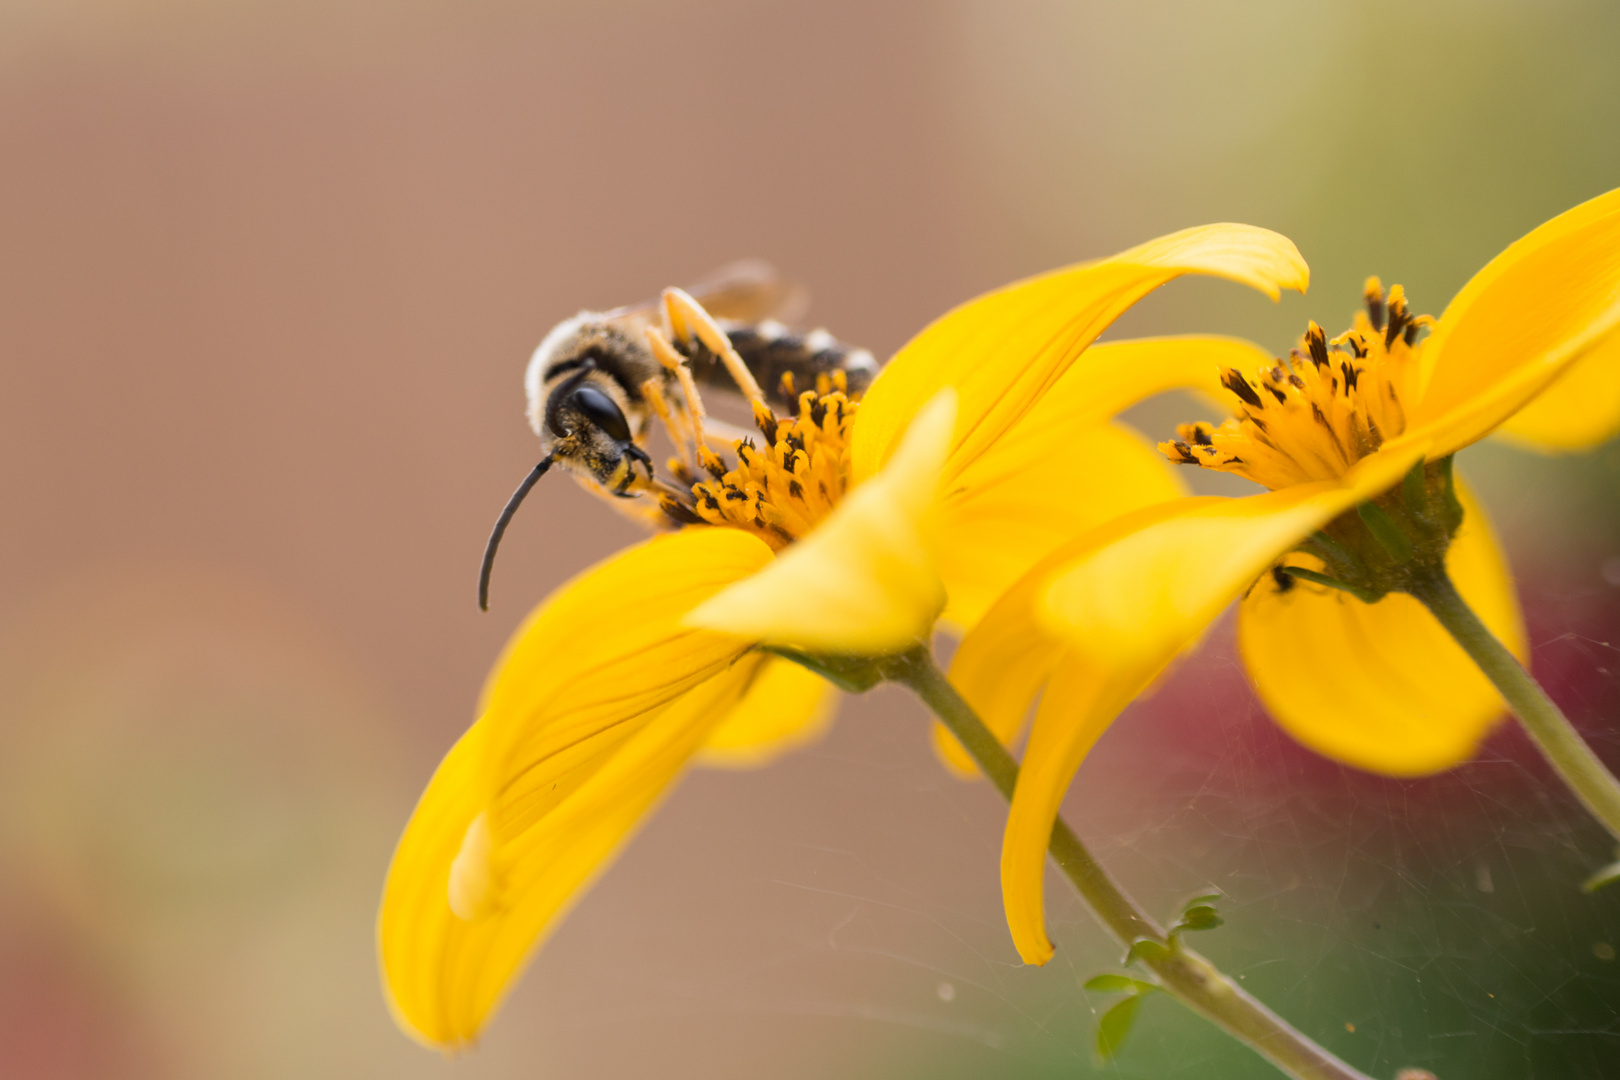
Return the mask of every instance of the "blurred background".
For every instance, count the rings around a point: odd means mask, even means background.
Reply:
[[[476,1051],[445,1061],[395,1031],[378,990],[371,922],[392,845],[436,760],[466,725],[486,667],[525,610],[566,577],[636,537],[633,529],[565,481],[542,484],[507,537],[489,615],[474,608],[475,569],[490,522],[537,452],[523,419],[521,370],[544,330],[578,309],[634,302],[740,256],[765,256],[812,289],[814,321],[885,355],[946,307],[1016,277],[1210,220],[1251,221],[1294,237],[1313,267],[1312,294],[1275,304],[1226,282],[1178,281],[1128,315],[1118,333],[1217,330],[1285,349],[1309,316],[1338,327],[1376,272],[1434,314],[1488,257],[1545,219],[1620,182],[1620,7],[1607,0],[968,2],[523,0],[6,0],[0,7],[0,1005],[0,1075],[43,1078],[610,1077],[1250,1077],[1271,1074],[1248,1052],[1166,999],[1151,1000],[1120,1058],[1097,1064],[1085,981],[1118,952],[1054,880],[1054,963],[1021,967],[1003,924],[996,871],[1003,807],[987,788],[949,781],[931,757],[921,710],[897,692],[849,702],[823,742],[760,772],[695,772],[555,935]],[[1620,890],[1589,899],[1574,888],[1609,849],[1509,727],[1468,767],[1426,782],[1390,782],[1337,767],[1293,745],[1254,707],[1225,630],[1112,729],[1081,773],[1065,812],[1136,895],[1156,911],[1214,884],[1230,922],[1198,945],[1313,1037],[1376,1076],[1418,1064],[1449,1079],[1620,1075]],[[1461,461],[1496,516],[1520,579],[1539,674],[1611,762],[1620,763],[1620,445],[1553,460],[1487,444]],[[1136,416],[1157,435],[1186,410],[1179,402]]]

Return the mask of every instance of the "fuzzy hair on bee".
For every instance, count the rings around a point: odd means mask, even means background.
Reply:
[[[645,447],[655,413],[683,408],[682,375],[705,386],[737,394],[741,377],[773,404],[792,410],[785,387],[810,386],[836,373],[854,396],[864,391],[879,370],[871,352],[841,343],[825,330],[797,331],[778,319],[792,319],[802,307],[803,293],[759,261],[734,263],[687,290],[667,290],[662,300],[599,312],[583,311],[553,328],[536,349],[525,372],[528,421],[540,439],[543,457],[509,500],[489,538],[480,574],[479,603],[487,611],[489,577],[496,549],[516,509],[533,485],[556,463],[613,496],[629,499],[667,488]],[[688,304],[725,340],[690,332],[681,308]],[[655,353],[650,336],[673,341],[678,367]],[[739,359],[747,373],[733,372],[722,353],[729,352],[732,365]]]

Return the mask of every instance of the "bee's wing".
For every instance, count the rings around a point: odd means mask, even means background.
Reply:
[[[802,286],[784,279],[768,262],[756,259],[746,259],[728,264],[684,289],[714,318],[740,322],[758,322],[773,318],[788,323],[796,323],[808,308],[808,293]],[[616,309],[606,314],[610,317],[645,316],[657,310],[659,301],[651,301]]]

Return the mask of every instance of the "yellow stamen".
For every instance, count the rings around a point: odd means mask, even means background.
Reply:
[[[765,441],[762,449],[745,439],[734,444],[738,465],[722,472],[709,469],[714,479],[693,485],[694,513],[707,523],[747,529],[778,551],[809,532],[843,497],[849,478],[849,437],[858,404],[840,390],[824,394],[808,390],[799,395],[797,417],[779,418],[764,406],[755,406],[755,420]]]
[[[1233,417],[1220,425],[1184,424],[1177,428],[1177,439],[1159,445],[1172,461],[1239,474],[1273,490],[1313,481],[1338,479],[1362,458],[1405,430],[1408,403],[1415,400],[1419,373],[1416,344],[1417,332],[1435,321],[1428,316],[1412,316],[1401,285],[1385,291],[1377,278],[1368,278],[1365,288],[1366,311],[1357,314],[1351,328],[1329,342],[1322,328],[1312,321],[1291,356],[1249,376],[1235,370],[1223,371],[1221,381],[1237,402]]]

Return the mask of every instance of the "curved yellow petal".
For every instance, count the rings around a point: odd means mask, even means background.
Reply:
[[[453,1048],[474,1040],[539,942],[582,891],[606,866],[712,728],[741,698],[761,657],[750,657],[653,710],[613,755],[548,816],[504,841],[492,837],[479,777],[489,751],[487,718],[472,727],[440,765],[401,839],[388,875],[378,923],[378,944],[384,984],[396,1019],[404,1030],[427,1044]]]
[[[1395,593],[1370,606],[1343,592],[1299,580],[1284,592],[1266,577],[1247,596],[1239,609],[1238,638],[1244,661],[1269,712],[1294,738],[1316,751],[1356,767],[1395,776],[1423,775],[1453,767],[1472,756],[1480,739],[1504,713],[1500,696],[1467,656],[1416,599]],[[1459,485],[1466,518],[1447,556],[1447,567],[1463,596],[1497,636],[1521,659],[1525,656],[1525,638],[1511,577],[1481,506]],[[1288,562],[1320,570],[1318,561],[1296,553]]]
[[[1155,395],[1173,390],[1198,391],[1224,404],[1231,396],[1220,381],[1220,372],[1231,367],[1248,373],[1276,362],[1273,354],[1255,343],[1230,336],[1186,335],[1123,340],[1096,344],[1086,350],[1036,408],[1041,411],[1049,398],[1062,397],[1076,422],[1103,421]]]
[[[1100,660],[1171,656],[1199,637],[1205,626],[1282,554],[1333,517],[1395,485],[1424,451],[1416,446],[1399,455],[1381,451],[1365,458],[1339,482],[1311,483],[1239,499],[1203,498],[1158,505],[1109,523],[1076,545],[1067,568],[1053,575],[1044,600],[1047,625],[1077,648]]]
[[[1514,243],[1483,268],[1451,302],[1422,351],[1426,384],[1407,426],[1409,432],[1422,431],[1437,458],[1478,440],[1524,406],[1620,323],[1620,188],[1560,214]]]
[[[495,834],[500,841],[531,825],[583,783],[654,710],[727,667],[754,643],[736,635],[692,628],[683,621],[693,609],[727,587],[767,569],[775,559],[768,546],[749,533],[725,528],[695,528],[649,540],[591,569],[557,591],[520,627],[499,662],[486,690],[482,722],[488,727],[486,773]]]
[[[1064,795],[1082,760],[1115,717],[1158,676],[1172,656],[1157,664],[1141,662],[1098,665],[1095,658],[1070,648],[1059,656],[1035,717],[1005,829],[1001,865],[1004,906],[1015,946],[1026,963],[1045,964],[1055,952],[1044,926],[1044,869],[1051,833]]]
[[[953,656],[948,678],[1002,743],[1011,746],[1020,734],[1030,703],[1050,675],[1064,646],[1037,619],[1039,602],[1047,583],[1043,571],[1064,564],[1050,557],[1010,587],[967,634]],[[936,720],[933,735],[935,748],[948,768],[965,779],[979,776],[978,769],[960,743]]]
[[[1127,427],[1110,422],[1117,413],[1159,393],[1173,389],[1219,390],[1219,371],[1230,366],[1250,370],[1272,359],[1256,345],[1236,339],[1212,337],[1169,337],[1100,344],[1089,348],[1042,398],[980,457],[965,467],[942,498],[941,570],[949,598],[943,619],[960,628],[971,627],[1008,587],[1059,545],[1120,514],[1185,494],[1179,474],[1155,448]]]
[[[824,679],[794,662],[770,656],[762,662],[739,704],[712,729],[694,761],[701,765],[723,768],[746,768],[766,764],[785,753],[815,741],[825,732],[836,703],[836,691]]]
[[[770,644],[790,646],[814,653],[878,656],[898,652],[926,638],[946,599],[937,564],[939,545],[936,490],[956,412],[955,394],[946,388],[918,413],[897,453],[882,473],[856,488],[809,535],[786,549],[768,569],[723,591],[691,613],[687,624],[720,630]]]
[[[1033,618],[1064,645],[1034,724],[1008,819],[1003,851],[1003,889],[1010,929],[1021,955],[1030,963],[1044,963],[1053,950],[1044,930],[1043,862],[1059,803],[1086,753],[1122,708],[1143,691],[1178,654],[1195,643],[1221,610],[1245,591],[1282,553],[1340,513],[1394,485],[1424,453],[1420,446],[1400,454],[1376,453],[1363,460],[1341,482],[1309,484],[1240,499],[1192,498],[1155,505],[1108,523],[1056,553],[1030,576],[1038,580],[1032,590],[1015,589],[1004,602],[1033,604]],[[1003,625],[1006,619],[994,608],[981,626]]]
[[[1547,453],[1588,451],[1620,433],[1620,332],[1612,332],[1572,365],[1566,372],[1497,429],[1497,435],[1513,444]]]
[[[1140,435],[1118,423],[1082,427],[1066,419],[1054,393],[959,477],[954,490],[942,501],[940,569],[949,597],[943,619],[960,628],[972,627],[1006,589],[1059,545],[1118,515],[1186,494],[1173,466]]]
[[[893,452],[910,417],[943,386],[955,386],[961,395],[951,459],[945,473],[946,486],[1026,413],[1109,324],[1147,293],[1186,273],[1207,274],[1246,283],[1276,299],[1281,288],[1306,289],[1309,271],[1293,244],[1279,234],[1255,227],[1226,224],[1183,230],[1098,262],[1073,266],[1010,285],[962,305],[938,319],[905,345],[883,370],[865,396],[853,439],[853,473],[857,482],[876,473]]]

